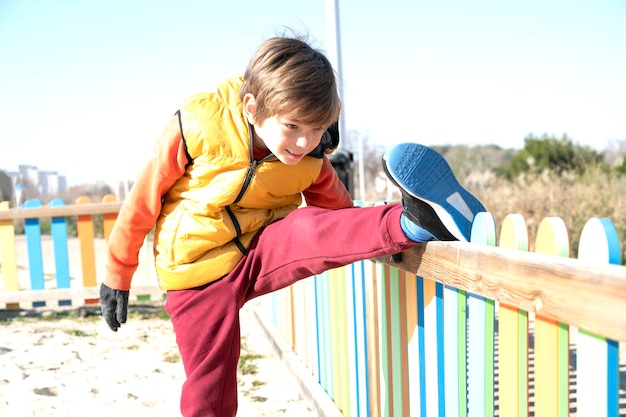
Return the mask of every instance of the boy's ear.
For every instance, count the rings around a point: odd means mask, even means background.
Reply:
[[[250,124],[254,124],[254,116],[256,112],[256,99],[252,93],[246,93],[243,99],[243,110],[247,117]]]

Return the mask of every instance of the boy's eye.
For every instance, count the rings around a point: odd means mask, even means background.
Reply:
[[[285,124],[285,126],[289,129],[297,129],[298,127],[297,125],[291,124]]]

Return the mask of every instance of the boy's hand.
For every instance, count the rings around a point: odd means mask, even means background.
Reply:
[[[129,291],[113,289],[102,283],[100,290],[100,299],[102,314],[107,324],[111,330],[116,331],[122,325],[120,324],[126,322],[127,318]]]

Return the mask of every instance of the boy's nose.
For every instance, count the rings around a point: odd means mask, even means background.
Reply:
[[[299,136],[296,142],[297,146],[303,149],[307,149],[309,145],[311,142],[312,138],[310,138],[308,134],[304,134],[300,136]]]

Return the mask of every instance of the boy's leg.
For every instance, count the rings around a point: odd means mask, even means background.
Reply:
[[[192,290],[168,291],[165,308],[171,317],[187,378],[182,387],[180,406],[184,417],[207,416],[234,417],[237,411],[237,369],[240,351],[240,333],[239,312],[241,305],[241,297],[236,294],[228,281],[222,280]]]
[[[168,291],[166,309],[171,317],[187,378],[182,388],[181,410],[184,417],[204,415],[234,417],[237,409],[237,366],[240,349],[239,309],[249,299],[285,287],[300,279],[358,260],[399,252],[416,244],[405,237],[399,225],[401,206],[397,204],[372,208],[354,208],[334,211],[317,208],[301,208],[285,218],[268,226],[256,236],[247,254],[232,272],[223,278],[208,285],[188,290]]]
[[[282,220],[268,226],[257,235],[248,253],[236,268],[237,275],[250,277],[249,287],[242,290],[248,299],[288,286],[300,279],[357,261],[400,252],[414,245],[416,241],[441,240],[469,240],[474,216],[486,210],[479,201],[459,184],[445,159],[435,151],[420,144],[409,143],[395,146],[386,153],[383,159],[383,166],[390,179],[399,187],[402,194],[402,206],[393,205],[365,208],[355,208],[332,211],[310,207],[297,210]]]
[[[250,281],[239,283],[246,287],[240,288],[246,300],[268,293],[292,284],[301,279],[361,260],[398,253],[416,245],[403,232],[400,225],[400,217],[403,209],[398,203],[373,207],[359,207],[336,210],[330,210],[313,207],[301,208],[291,213],[283,219],[267,226],[254,239],[246,255],[229,275],[248,276]]]

